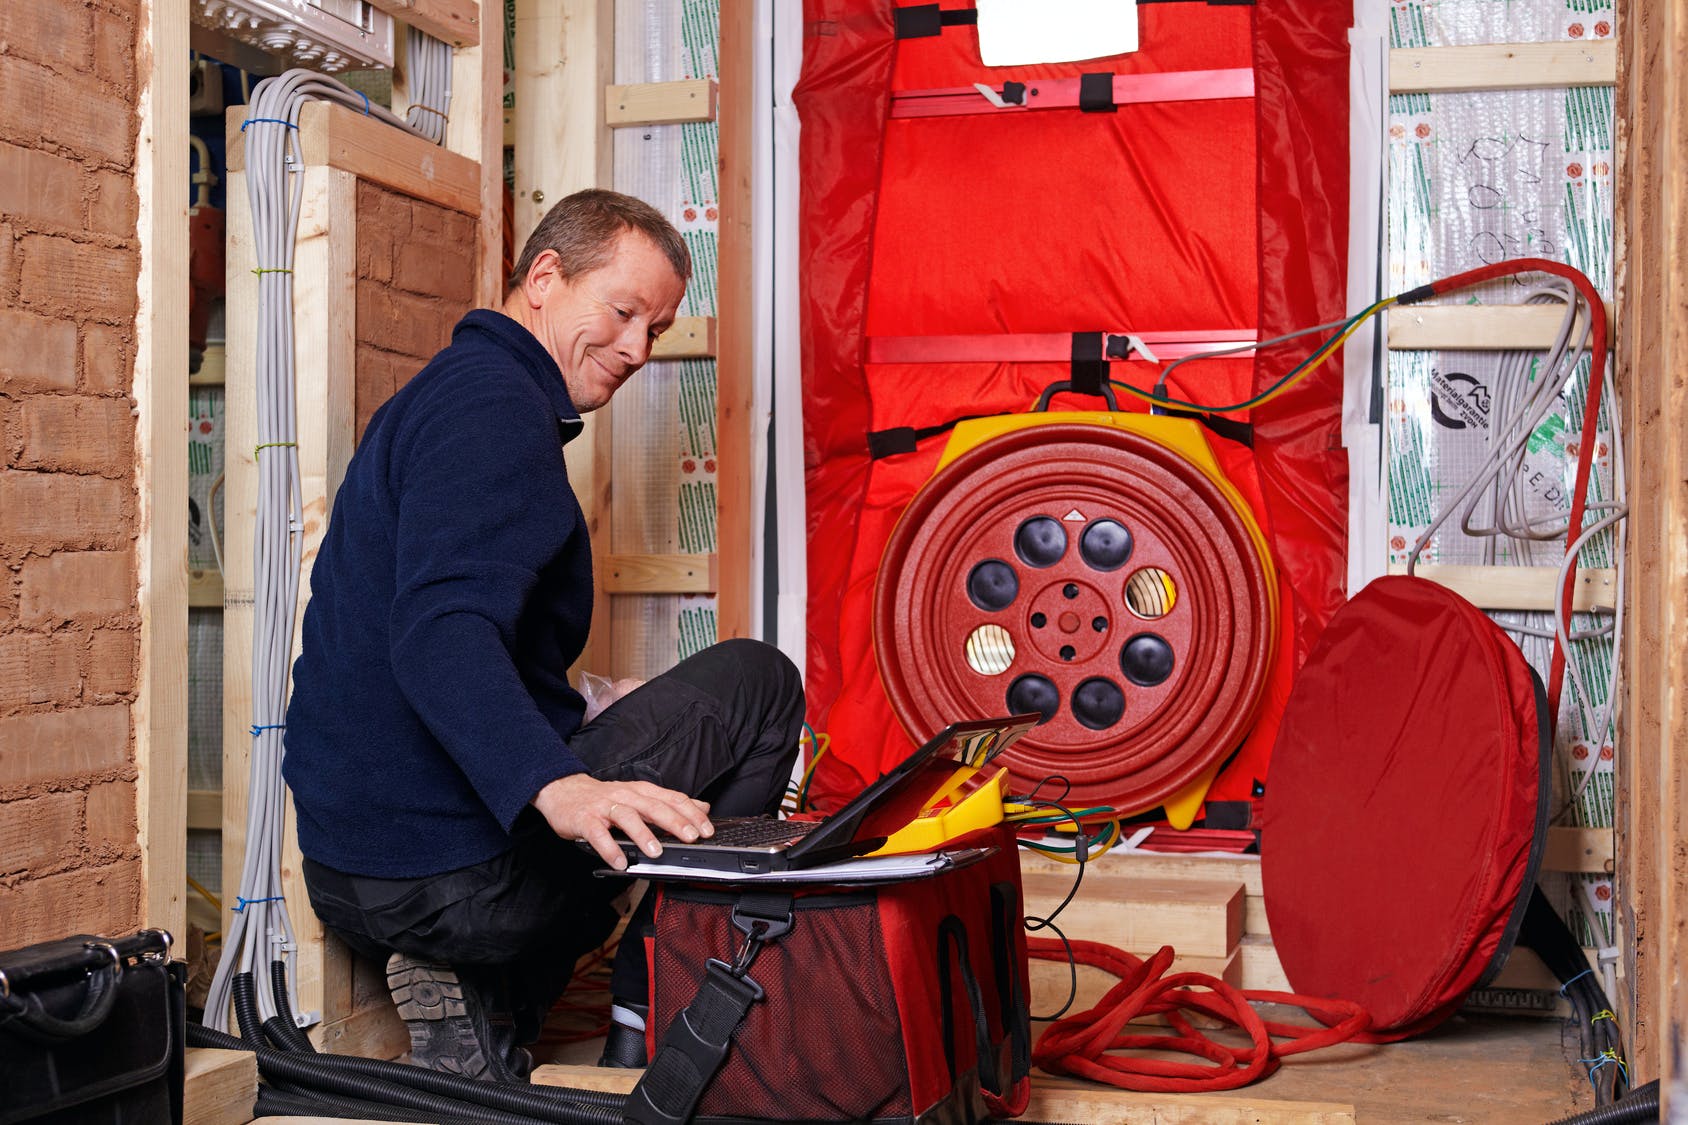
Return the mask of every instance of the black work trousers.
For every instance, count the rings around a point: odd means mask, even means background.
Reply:
[[[627,886],[624,879],[595,877],[603,861],[593,852],[557,837],[531,805],[517,818],[510,850],[489,860],[433,876],[387,879],[347,875],[306,859],[303,870],[313,907],[323,923],[362,955],[384,961],[392,952],[449,964],[493,1006],[509,1008],[519,1042],[533,1041],[549,1008],[562,993],[580,956],[604,944],[618,920],[610,902]],[[777,811],[795,760],[804,712],[802,684],[794,664],[774,647],[750,640],[731,640],[711,646],[618,700],[570,738],[570,748],[598,780],[647,781],[709,801],[712,816],[756,815]],[[643,943],[624,940],[612,971],[612,990],[618,998],[642,1002],[646,988]]]

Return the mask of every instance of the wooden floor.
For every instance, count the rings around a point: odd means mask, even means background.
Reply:
[[[1345,1045],[1290,1058],[1275,1075],[1242,1090],[1185,1096],[1132,1094],[1067,1078],[1034,1078],[1039,1094],[1024,1121],[1028,1125],[1288,1125],[1293,1122],[1374,1125],[1431,1122],[1459,1125],[1542,1125],[1594,1104],[1583,1069],[1575,1065],[1577,1042],[1568,1025],[1560,1020],[1493,1016],[1460,1016],[1430,1036],[1390,1045]],[[536,1081],[617,1090],[630,1088],[634,1073],[592,1069],[599,1044],[581,1041],[558,1050],[536,1076]]]

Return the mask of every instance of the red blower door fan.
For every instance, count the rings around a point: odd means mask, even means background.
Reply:
[[[979,420],[958,427],[934,475],[907,508],[887,544],[874,593],[875,654],[890,704],[909,733],[919,738],[960,717],[1040,711],[1044,721],[1003,756],[1017,786],[1030,787],[1054,773],[1071,780],[1070,803],[1110,805],[1128,814],[1161,806],[1174,824],[1188,825],[1221,764],[1247,733],[1258,709],[1275,647],[1278,585],[1265,542],[1243,500],[1225,478],[1194,421],[1137,414],[1051,413]]]

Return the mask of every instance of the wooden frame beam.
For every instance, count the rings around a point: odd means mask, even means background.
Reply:
[[[718,586],[718,554],[611,554],[604,561],[604,592],[611,594],[701,594],[716,593]]]
[[[678,317],[669,330],[656,341],[650,357],[653,361],[692,358],[711,358],[717,356],[717,319],[713,317]]]
[[[476,47],[481,43],[483,36],[480,7],[476,0],[369,0],[372,6],[400,21],[458,48]],[[401,42],[395,39],[395,55],[402,51]],[[494,40],[501,42],[501,36],[493,35]]]
[[[721,5],[718,56],[720,61],[718,278],[717,435],[717,547],[720,579],[717,588],[717,635],[720,640],[752,636],[752,517],[760,500],[753,493],[753,466],[757,439],[754,401],[756,338],[753,227],[753,155],[755,51],[755,6],[751,0],[727,0]]]
[[[136,406],[137,600],[141,620],[134,705],[131,714],[137,772],[137,825],[142,867],[142,924],[161,928],[186,941],[187,667],[188,326],[187,198],[181,189],[188,174],[188,75],[176,61],[188,57],[188,0],[143,0],[138,13],[138,57],[152,62],[140,68],[135,184],[138,199],[137,238],[140,250],[133,398]]]
[[[1615,214],[1615,293],[1626,315],[1618,322],[1616,380],[1623,388],[1631,480],[1629,534],[1630,572],[1626,646],[1627,697],[1621,710],[1617,768],[1617,918],[1628,986],[1618,999],[1635,1082],[1660,1079],[1661,1121],[1687,1110],[1671,1095],[1688,1070],[1688,893],[1680,859],[1688,847],[1688,766],[1681,749],[1688,739],[1688,651],[1680,642],[1688,625],[1688,375],[1688,200],[1679,171],[1688,161],[1688,0],[1619,0],[1617,18],[1624,44],[1616,101],[1616,161],[1620,189]]]
[[[1617,41],[1610,38],[1598,40],[1391,49],[1389,53],[1389,90],[1390,94],[1531,88],[1615,85],[1617,78]]]

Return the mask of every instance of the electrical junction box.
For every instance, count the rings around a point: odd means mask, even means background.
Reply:
[[[195,0],[191,11],[194,22],[297,66],[332,74],[352,69],[391,69],[394,62],[394,31],[391,17],[374,9],[366,0]]]

